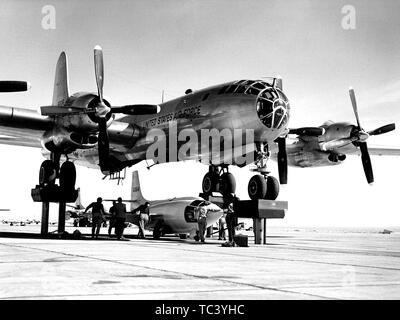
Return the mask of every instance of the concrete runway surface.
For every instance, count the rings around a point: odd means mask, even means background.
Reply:
[[[198,299],[202,300],[231,299],[400,299],[400,230],[390,234],[381,234],[377,231],[348,232],[313,228],[288,228],[268,227],[268,245],[253,245],[253,237],[249,238],[249,247],[221,247],[222,242],[210,237],[204,244],[172,237],[156,241],[152,239],[140,240],[135,238],[137,231],[136,227],[126,229],[128,241],[117,241],[106,236],[106,228],[102,228],[100,240],[80,240],[40,239],[37,235],[40,231],[40,225],[10,226],[0,224],[0,299],[156,299]],[[84,234],[89,235],[89,228],[79,228]],[[71,233],[77,228],[67,227],[67,231]]]

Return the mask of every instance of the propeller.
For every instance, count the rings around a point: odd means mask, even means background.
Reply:
[[[349,89],[349,93],[353,109],[356,119],[357,123],[357,127],[354,128],[351,134],[351,136],[348,140],[356,146],[360,148],[362,163],[367,181],[370,184],[374,182],[373,170],[366,140],[372,135],[377,135],[389,132],[395,130],[395,125],[394,123],[383,126],[368,132],[367,132],[362,129],[358,113],[357,104],[354,89],[350,87]]]
[[[279,179],[281,184],[287,184],[288,168],[288,164],[286,148],[286,137],[278,137],[276,141],[277,141],[278,145],[278,152],[277,157],[278,167]]]
[[[109,154],[109,138],[107,130],[107,121],[110,117],[112,113],[120,113],[128,115],[135,115],[154,114],[160,112],[160,106],[156,105],[146,105],[142,104],[138,105],[128,105],[117,107],[111,107],[109,103],[105,101],[103,97],[104,75],[104,71],[103,52],[100,46],[96,45],[94,49],[94,59],[95,75],[99,101],[94,107],[95,111],[94,116],[98,125],[99,132],[98,139],[99,165],[102,171],[105,172],[109,171],[110,167]]]

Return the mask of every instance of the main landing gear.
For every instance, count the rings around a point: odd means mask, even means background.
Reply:
[[[228,195],[236,192],[236,181],[234,177],[228,170],[228,166],[212,166],[212,164],[209,168],[209,172],[204,176],[202,184],[202,190],[205,195],[211,195],[212,192],[219,192],[223,195]]]
[[[49,202],[59,203],[59,210],[58,233],[62,235],[65,231],[65,220],[66,202],[74,202],[77,198],[79,192],[75,189],[76,175],[75,165],[71,162],[67,160],[60,166],[60,158],[61,154],[51,153],[51,159],[43,161],[40,167],[39,176],[39,183],[31,192],[32,197],[35,202],[42,202],[41,234],[44,235],[48,233]],[[59,185],[56,184],[56,179],[59,179]]]
[[[257,157],[255,163],[255,168],[251,170],[260,173],[253,176],[250,180],[248,186],[248,191],[249,197],[253,200],[263,199],[270,200],[275,200],[279,194],[280,185],[277,179],[270,175],[266,165],[269,158],[269,152],[267,146],[261,143],[256,144],[257,150]],[[211,165],[209,168],[209,172],[203,177],[202,188],[203,192],[206,196],[211,195],[212,192],[219,192],[224,196],[228,196],[235,193],[236,189],[236,182],[234,177],[228,170],[228,166],[215,166]]]

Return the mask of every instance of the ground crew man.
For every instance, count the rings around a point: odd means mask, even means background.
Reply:
[[[116,201],[113,201],[113,205],[110,207],[109,212],[111,215],[109,223],[108,233],[111,238],[112,227],[113,228],[115,228],[115,209]]]
[[[233,208],[233,204],[232,201],[224,211],[226,214],[226,220],[228,231],[229,244],[232,246],[235,246],[234,238],[235,234],[236,220],[236,216],[235,218]]]
[[[202,207],[199,210],[198,220],[199,234],[200,239],[204,244],[205,240],[205,232],[207,228],[207,212],[206,208]]]
[[[92,209],[92,238],[94,238],[96,233],[96,239],[98,239],[99,232],[103,221],[104,209],[102,202],[102,198],[98,196],[97,201],[98,202],[93,202],[88,206],[86,208],[84,212],[85,214],[91,207]]]
[[[139,210],[139,232],[138,236],[143,239],[145,238],[145,228],[147,227],[149,220],[149,208],[150,204],[151,203],[147,202],[143,205],[139,206],[137,210]]]
[[[220,217],[219,222],[219,239],[217,240],[226,240],[226,231],[225,233],[226,225],[226,213],[225,213]]]
[[[126,205],[122,203],[122,199],[120,196],[117,200],[117,202],[114,207],[115,215],[115,231],[118,240],[124,239],[123,234],[125,226],[126,216]]]

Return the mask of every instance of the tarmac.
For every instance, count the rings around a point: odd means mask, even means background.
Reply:
[[[267,245],[255,245],[250,231],[244,231],[249,237],[249,247],[222,247],[218,238],[207,238],[204,244],[188,239],[182,240],[175,236],[153,241],[150,232],[145,240],[136,238],[137,231],[136,227],[126,229],[127,241],[121,241],[108,238],[106,228],[102,228],[100,240],[89,239],[90,228],[79,228],[86,236],[81,240],[70,240],[58,239],[55,235],[46,239],[39,238],[40,225],[10,226],[0,224],[0,300],[29,299],[95,299],[167,300],[172,299],[221,300],[312,299],[400,299],[400,231],[382,235],[378,231],[364,232],[350,232],[295,228],[267,228]],[[77,228],[67,227],[67,232],[71,233]]]

